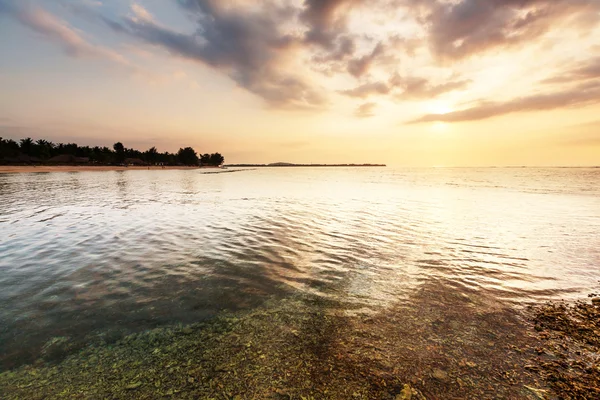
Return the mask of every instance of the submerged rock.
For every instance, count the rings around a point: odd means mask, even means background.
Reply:
[[[395,400],[426,400],[425,396],[419,391],[417,389],[413,388],[408,384],[405,384],[400,394],[396,395]]]
[[[37,367],[26,366],[0,375],[0,398],[8,400],[74,398],[83,393],[89,398],[150,399],[171,396],[182,399],[203,398],[233,398],[236,394],[242,398],[305,399],[364,399],[413,400],[456,398],[490,399],[497,398],[532,399],[533,392],[524,389],[514,394],[515,387],[545,388],[520,367],[532,364],[528,356],[510,350],[508,346],[529,339],[524,335],[516,335],[520,326],[509,311],[476,315],[458,307],[447,307],[452,298],[441,301],[439,290],[434,297],[427,291],[413,300],[420,308],[410,311],[400,305],[376,314],[350,315],[337,303],[310,296],[268,300],[260,307],[232,315],[224,313],[203,324],[159,328],[126,337],[119,344],[91,346],[72,354],[55,366],[43,364]],[[498,344],[493,349],[485,346],[492,337]],[[442,321],[435,330],[431,330],[431,321]],[[450,326],[452,319],[462,322],[455,329]],[[420,391],[411,385],[419,385]]]
[[[539,336],[542,341],[542,345],[538,350],[539,357],[536,364],[531,367],[540,371],[552,388],[561,399],[593,399],[600,398],[600,360],[598,356],[600,352],[600,298],[591,295],[592,299],[592,304],[581,301],[572,304],[566,303],[550,303],[532,308],[533,318]],[[540,398],[546,393],[536,388],[527,387]]]
[[[442,381],[446,381],[450,378],[449,377],[447,372],[440,369],[435,369],[432,374],[432,377],[438,380]]]
[[[143,384],[139,381],[137,381],[132,383],[131,383],[125,387],[125,389],[130,390],[134,390],[140,387]]]

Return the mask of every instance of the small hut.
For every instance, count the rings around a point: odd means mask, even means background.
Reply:
[[[125,164],[127,165],[140,166],[144,166],[148,164],[142,160],[138,158],[126,158],[125,160]]]
[[[75,156],[66,154],[62,154],[51,158],[48,161],[48,163],[61,164],[71,164],[76,163],[76,159],[77,159]]]

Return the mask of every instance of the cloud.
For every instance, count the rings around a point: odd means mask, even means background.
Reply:
[[[408,123],[445,122],[461,122],[482,120],[517,112],[527,112],[534,111],[551,110],[576,106],[580,107],[600,103],[600,82],[592,82],[554,93],[548,94],[539,94],[515,99],[505,102],[482,102],[478,105],[474,107],[445,114],[427,114]]]
[[[10,0],[0,0],[0,11],[13,17],[23,25],[40,34],[47,39],[53,41],[62,47],[65,53],[73,57],[95,57],[109,60],[122,66],[132,67],[130,63],[120,54],[110,49],[92,44],[87,41],[67,23],[63,21],[41,8],[24,1],[19,2]]]
[[[558,27],[569,26],[584,30],[597,23],[600,18],[600,2],[596,0],[464,0],[455,1],[434,0],[399,0],[400,4],[405,6],[416,15],[426,29],[430,50],[436,57],[446,59],[459,59],[496,48],[524,45]]]
[[[347,38],[345,44],[339,42],[343,42],[343,37],[346,32],[347,17],[349,8],[354,5],[361,2],[357,0],[304,0],[305,8],[300,16],[301,20],[309,27],[304,38],[306,42],[316,44],[328,50],[333,50],[334,53],[339,51],[340,46],[349,48]]]
[[[374,95],[387,95],[394,93],[395,98],[399,100],[414,99],[433,98],[445,93],[465,88],[470,82],[469,80],[450,80],[447,82],[439,84],[433,84],[427,79],[420,77],[403,77],[398,74],[394,74],[387,82],[379,81],[365,83],[352,89],[341,91],[346,96],[358,98],[367,98]]]
[[[548,83],[552,84],[587,80],[600,78],[600,57],[596,57],[596,58],[582,62],[577,65],[566,70],[559,75],[549,79],[544,80],[543,83]]]
[[[330,104],[332,95],[337,93],[357,100],[357,106],[375,95],[395,101],[430,99],[452,91],[464,90],[472,81],[458,73],[439,79],[440,66],[460,71],[462,60],[473,55],[533,43],[550,31],[570,27],[583,31],[599,22],[600,0],[594,0],[267,0],[260,2],[248,0],[178,0],[174,2],[191,22],[183,28],[165,25],[160,20],[160,14],[153,15],[137,0],[133,0],[127,15],[109,14],[113,7],[99,7],[96,0],[75,2],[54,0],[76,15],[102,24],[127,39],[126,45],[159,49],[171,55],[196,62],[228,76],[240,87],[261,98],[272,107],[320,110]],[[27,6],[27,2],[15,0],[0,0],[0,12],[12,15],[23,24],[56,42],[71,56],[105,58],[124,65],[130,65],[118,52],[89,42],[83,34],[39,7]],[[446,118],[478,118],[512,111],[512,103],[482,101],[475,109],[450,114]],[[600,60],[574,66],[551,83],[591,80],[598,77]]]
[[[226,7],[223,3],[212,0],[180,0],[180,3],[197,25],[197,30],[192,33],[182,33],[163,26],[151,20],[139,18],[124,18],[119,21],[104,20],[116,32],[123,33],[149,44],[160,47],[174,55],[196,61],[226,72],[238,85],[260,96],[273,106],[290,107],[318,107],[326,103],[325,94],[302,75],[293,73],[286,63],[297,48],[299,39],[283,31],[279,18],[288,16],[290,12],[289,8],[269,3],[257,9],[248,7]]]
[[[450,80],[446,82],[438,84],[433,84],[427,79],[420,77],[403,77],[396,75],[391,78],[390,82],[395,87],[400,87],[403,91],[396,97],[401,100],[408,99],[415,99],[434,98],[445,93],[457,90],[463,89],[472,82],[469,80]]]
[[[390,93],[392,89],[388,83],[382,81],[372,82],[366,83],[352,89],[346,90],[339,92],[350,97],[360,98],[364,99],[373,95],[386,95]]]
[[[364,103],[359,106],[355,111],[354,115],[359,118],[366,118],[371,117],[375,115],[373,111],[376,108],[377,104],[372,102],[367,102],[369,103]]]
[[[154,17],[152,15],[148,10],[138,3],[134,3],[131,5],[131,9],[134,15],[134,18],[143,21],[151,22],[154,21]]]
[[[260,97],[273,107],[321,109],[329,103],[330,92],[337,92],[354,98],[366,98],[372,95],[397,95],[402,89],[408,97],[434,96],[459,87],[454,81],[434,87],[426,81],[404,81],[401,86],[384,81],[364,82],[365,76],[387,76],[397,67],[399,54],[414,54],[416,41],[399,36],[397,32],[384,32],[376,39],[349,29],[349,20],[353,12],[357,13],[370,12],[384,14],[395,0],[305,0],[301,2],[285,2],[270,0],[258,3],[245,0],[231,0],[227,2],[212,0],[177,0],[178,4],[193,23],[193,30],[182,31],[162,24],[146,9],[136,2],[131,5],[131,15],[108,17],[96,8],[64,3],[65,7],[80,16],[101,22],[115,32],[152,46],[160,48],[172,55],[201,63],[227,75],[241,87]],[[328,92],[317,83],[313,71],[325,72],[329,76],[347,74],[362,83],[354,88]]]
[[[377,58],[385,54],[385,48],[382,43],[378,43],[372,52],[362,57],[353,59],[349,61],[348,66],[348,72],[355,77],[360,77],[367,73],[370,68]]]

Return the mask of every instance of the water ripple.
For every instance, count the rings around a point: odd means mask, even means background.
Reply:
[[[68,336],[74,341],[105,332],[135,331],[166,323],[193,321],[209,317],[220,310],[250,307],[268,296],[303,291],[338,299],[357,308],[376,308],[408,299],[423,284],[442,279],[458,291],[483,291],[496,298],[518,303],[561,296],[579,297],[595,284],[600,263],[600,169],[458,169],[454,170],[338,169],[308,169],[256,169],[233,174],[208,174],[195,171],[138,171],[0,175],[0,303],[0,365],[13,365],[33,359],[36,351],[52,336]]]

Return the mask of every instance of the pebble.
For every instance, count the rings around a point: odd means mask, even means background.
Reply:
[[[432,376],[436,379],[442,381],[447,381],[449,377],[447,372],[440,369],[435,369],[433,372]]]
[[[130,390],[134,390],[140,387],[143,384],[139,381],[132,383],[126,386],[125,389]]]
[[[405,384],[401,392],[395,396],[394,400],[426,400],[425,396],[418,390],[414,388],[412,388],[409,384]]]
[[[412,396],[412,390],[410,386],[411,385],[405,384],[401,393],[396,396],[395,399],[396,400],[411,400]]]

